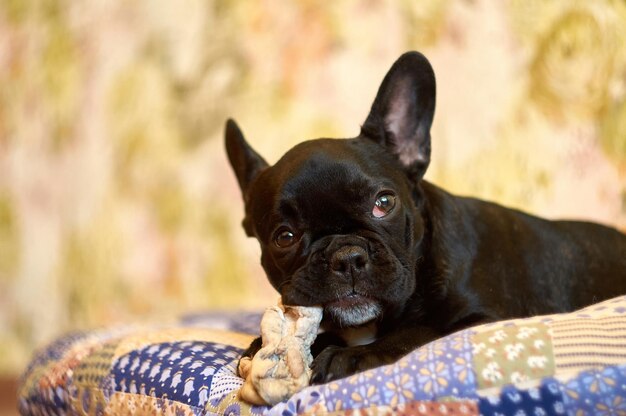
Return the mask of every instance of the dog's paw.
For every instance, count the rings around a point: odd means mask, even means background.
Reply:
[[[241,358],[245,357],[249,357],[252,358],[262,347],[262,339],[260,336],[253,340],[249,347],[243,352]]]
[[[251,358],[255,356],[258,351],[262,348],[262,339],[263,338],[259,337],[254,340],[253,341],[250,345],[242,354],[238,362],[237,368],[239,373],[239,370],[241,366],[241,360],[246,357]]]
[[[382,354],[377,353],[373,349],[366,346],[346,347],[328,346],[313,360],[312,367],[311,384],[320,384],[349,376],[355,373],[376,367],[387,363]]]

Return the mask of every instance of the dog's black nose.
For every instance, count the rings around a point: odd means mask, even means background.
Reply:
[[[349,273],[358,274],[363,269],[364,269],[368,262],[368,256],[366,251],[362,247],[354,245],[348,245],[340,248],[333,253],[330,263],[332,270],[345,274]]]

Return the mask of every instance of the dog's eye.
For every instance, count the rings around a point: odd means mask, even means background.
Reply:
[[[296,242],[296,238],[293,232],[287,228],[281,228],[276,232],[275,236],[274,241],[277,246],[281,248],[286,248],[292,245]]]
[[[385,193],[378,196],[375,202],[375,204],[372,210],[372,215],[377,218],[381,218],[386,216],[392,211],[396,204],[396,198],[393,194]]]

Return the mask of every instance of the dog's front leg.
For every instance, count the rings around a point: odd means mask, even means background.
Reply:
[[[311,384],[319,384],[348,376],[358,372],[388,364],[396,361],[416,348],[444,335],[428,327],[412,327],[400,328],[367,345],[346,347],[333,345],[328,346],[315,357],[312,366]]]

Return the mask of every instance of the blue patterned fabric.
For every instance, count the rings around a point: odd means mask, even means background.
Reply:
[[[366,371],[322,385],[308,387],[274,407],[252,406],[239,400],[237,392],[244,382],[236,374],[237,359],[257,331],[261,314],[212,314],[188,316],[175,326],[127,327],[71,334],[54,342],[36,354],[23,375],[20,391],[20,410],[22,414],[95,414],[254,415],[382,414],[475,415],[626,415],[626,297],[619,297],[574,313],[500,322],[467,329],[427,344],[390,365]]]

